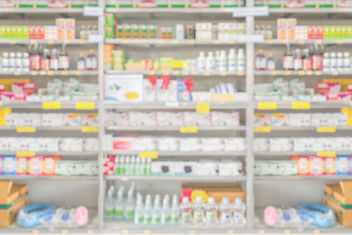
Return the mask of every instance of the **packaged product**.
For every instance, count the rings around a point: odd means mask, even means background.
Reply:
[[[201,151],[208,152],[220,152],[224,151],[224,142],[222,138],[204,138],[201,140],[202,146],[202,147]]]
[[[143,101],[143,74],[137,74],[133,75],[105,75],[105,100],[122,101],[122,102],[129,101]]]
[[[246,143],[244,138],[225,138],[224,141],[224,151],[227,152],[244,152],[246,148]]]
[[[136,138],[134,142],[134,151],[155,151],[157,148],[157,142],[155,137],[149,136],[140,136]]]
[[[289,115],[284,113],[272,113],[270,116],[270,125],[273,126],[285,126],[287,125],[289,121],[288,122],[289,118]]]
[[[41,176],[43,173],[43,157],[41,156],[37,156],[33,157],[28,157],[28,175],[37,176]]]
[[[310,164],[309,157],[307,156],[291,156],[291,159],[295,161],[297,164],[297,175],[303,176],[305,175],[309,175],[310,169]]]
[[[163,137],[158,138],[158,151],[173,152],[179,151],[179,142],[178,138],[174,137],[165,137],[161,136]]]
[[[82,152],[83,150],[83,139],[79,138],[61,138],[60,141],[60,151],[69,152]]]
[[[94,127],[98,126],[98,114],[96,113],[89,113],[85,114],[82,114],[81,117],[81,122],[82,126],[96,126]]]
[[[182,138],[179,140],[180,146],[180,151],[183,152],[197,152],[201,151],[201,142],[200,138]]]
[[[63,113],[63,118],[64,126],[77,127],[82,126],[82,115],[79,113],[65,113],[64,115]]]
[[[26,157],[17,157],[17,170],[16,174],[19,175],[25,175],[27,174],[28,164],[28,158]]]
[[[153,126],[151,127],[157,126],[156,117],[156,113],[154,112],[130,112],[129,115],[129,122],[130,126]]]
[[[288,114],[289,118],[288,119],[288,126],[297,127],[307,127],[311,125],[311,121],[310,114],[306,113],[292,113]]]
[[[193,81],[188,83],[189,80],[183,79],[177,79],[177,101],[182,102],[192,101],[192,96],[191,92],[192,92]]]
[[[292,142],[290,138],[273,138],[269,139],[269,144],[270,152],[287,152],[292,151]]]
[[[16,175],[17,163],[17,161],[16,156],[12,156],[6,155],[2,157],[2,174],[5,175]]]
[[[103,163],[103,174],[106,175],[113,175],[114,173],[115,157],[111,156],[106,156],[105,158],[104,156]]]
[[[119,150],[123,151],[123,150],[127,151],[131,151],[134,150],[134,143],[136,138],[135,135],[124,135],[122,136],[114,137],[111,142],[112,143],[111,150]],[[111,149],[107,146],[108,148],[106,149]]]
[[[211,122],[212,126],[239,126],[240,120],[239,113],[237,112],[218,112],[214,111],[210,113],[211,117]]]
[[[62,176],[75,176],[79,175],[78,169],[76,167],[73,163],[73,161],[69,161],[63,160],[62,161],[58,161],[55,165],[55,175]]]
[[[78,170],[78,175],[91,176],[99,175],[98,174],[98,162],[96,161],[74,161],[73,163]]]
[[[86,152],[98,152],[99,150],[99,140],[96,138],[87,138],[83,139],[83,151]]]
[[[42,119],[42,126],[47,127],[52,127],[56,126],[61,127],[59,126],[64,126],[63,114],[59,113],[44,113],[41,115]]]
[[[184,124],[184,117],[183,112],[164,112],[160,111],[156,113],[157,126],[183,126]]]
[[[55,166],[58,161],[61,160],[61,156],[43,156],[43,175],[55,175]]]
[[[242,162],[238,161],[227,160],[223,160],[218,163],[218,171],[220,176],[237,176],[242,175],[243,170],[242,167],[243,167]]]
[[[149,76],[149,78],[143,80],[143,100],[146,102],[155,102],[156,100],[157,80],[157,76],[152,75],[154,76]]]
[[[335,158],[333,157],[326,157],[325,160],[325,173],[328,175],[335,175],[336,173]]]
[[[322,157],[313,156],[309,156],[310,164],[310,174],[311,176],[315,176],[324,175],[325,173],[324,158]]]
[[[199,165],[199,163],[194,161],[178,161],[176,162],[175,163],[175,170],[174,174],[178,176],[178,175],[182,176],[187,175],[195,175],[197,166]]]
[[[175,175],[175,171],[176,165],[177,163],[173,161],[153,161],[152,164],[152,169],[151,171],[152,175]]]
[[[193,164],[188,164],[192,166],[193,166],[194,172],[195,175],[200,176],[214,176],[218,175],[218,166],[219,168],[218,162],[209,160],[199,160],[199,162],[190,162]],[[225,173],[224,170],[223,173]]]
[[[351,170],[350,169],[350,157],[348,156],[336,156],[336,175],[349,175]]]
[[[256,152],[268,152],[269,150],[269,139],[267,138],[255,138],[254,140],[253,147],[253,151]]]
[[[200,113],[192,112],[184,112],[184,122],[186,126],[198,126],[202,127],[203,126],[207,127],[210,126],[210,117],[209,113],[204,114]]]

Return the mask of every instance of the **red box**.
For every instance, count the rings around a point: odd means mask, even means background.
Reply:
[[[15,82],[11,84],[11,88],[13,92],[20,93],[25,93],[30,95],[31,94],[35,93],[36,89],[36,83],[34,82]]]

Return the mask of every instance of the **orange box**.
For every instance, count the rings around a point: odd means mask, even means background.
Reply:
[[[297,20],[293,18],[289,18],[291,19],[287,19],[287,24],[286,22],[287,28],[287,32],[286,30],[287,36],[286,34],[286,39],[290,40],[294,40],[295,38],[295,28],[297,24]]]
[[[286,39],[287,29],[287,19],[279,18],[277,21],[277,39],[281,40],[285,40]]]
[[[70,40],[76,39],[75,38],[75,19],[71,18],[69,19],[65,19],[65,39]]]
[[[66,38],[65,33],[66,35],[65,28],[66,27],[65,24],[66,24],[65,19],[59,18],[57,20],[56,18],[56,23],[58,34],[58,40],[64,40]]]

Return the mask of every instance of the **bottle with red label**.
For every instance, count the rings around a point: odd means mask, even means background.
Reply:
[[[69,68],[69,56],[66,50],[66,47],[64,43],[62,46],[62,50],[60,51],[58,60],[59,62],[59,70],[68,70]]]
[[[312,69],[317,71],[322,70],[322,66],[323,58],[322,51],[324,50],[320,49],[316,44],[314,50],[312,57]]]
[[[46,48],[44,48],[43,51],[42,58],[41,56],[40,70],[43,71],[48,71],[50,68],[50,57],[49,50]]]
[[[40,57],[38,49],[38,46],[36,45],[31,49],[30,58],[30,70],[40,70]]]
[[[307,47],[305,50],[304,48],[303,55],[303,70],[306,71],[311,71],[312,69],[312,62],[310,56],[309,50]]]
[[[54,71],[58,70],[58,60],[57,51],[54,47],[54,49],[52,49],[50,61],[50,70],[54,70]]]
[[[284,54],[283,61],[283,69],[286,70],[293,70],[294,68],[294,55],[291,50],[289,44],[287,44],[287,46],[286,50]]]
[[[89,53],[86,58],[86,70],[96,70],[97,68],[97,58],[94,52],[94,50],[90,50]]]

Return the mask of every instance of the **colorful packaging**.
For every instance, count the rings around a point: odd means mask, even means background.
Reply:
[[[27,174],[28,164],[27,159],[28,161],[27,157],[17,157],[17,173],[15,174],[20,175],[25,175]]]
[[[324,175],[325,173],[324,158],[322,157],[313,156],[309,156],[310,166],[310,174],[311,176],[315,176]]]
[[[291,159],[295,161],[296,161],[297,165],[297,175],[303,176],[308,175],[309,175],[310,170],[310,166],[309,157],[305,156],[292,156]]]
[[[336,159],[332,157],[326,157],[325,160],[325,173],[328,175],[334,175],[336,174],[336,170],[335,161]]]
[[[36,156],[34,157],[29,157],[28,160],[28,175],[37,176],[41,176],[43,173],[43,157],[41,156]]]
[[[17,161],[16,156],[3,156],[2,159],[2,167],[3,165],[2,174],[5,175],[16,175],[17,163]]]
[[[57,161],[61,160],[61,156],[44,156],[43,159],[43,175],[55,175],[55,166]]]
[[[350,157],[348,156],[336,156],[336,175],[350,175]]]
[[[113,175],[114,173],[115,157],[113,156],[106,156],[108,157],[104,157],[103,164],[103,174],[106,175]]]

